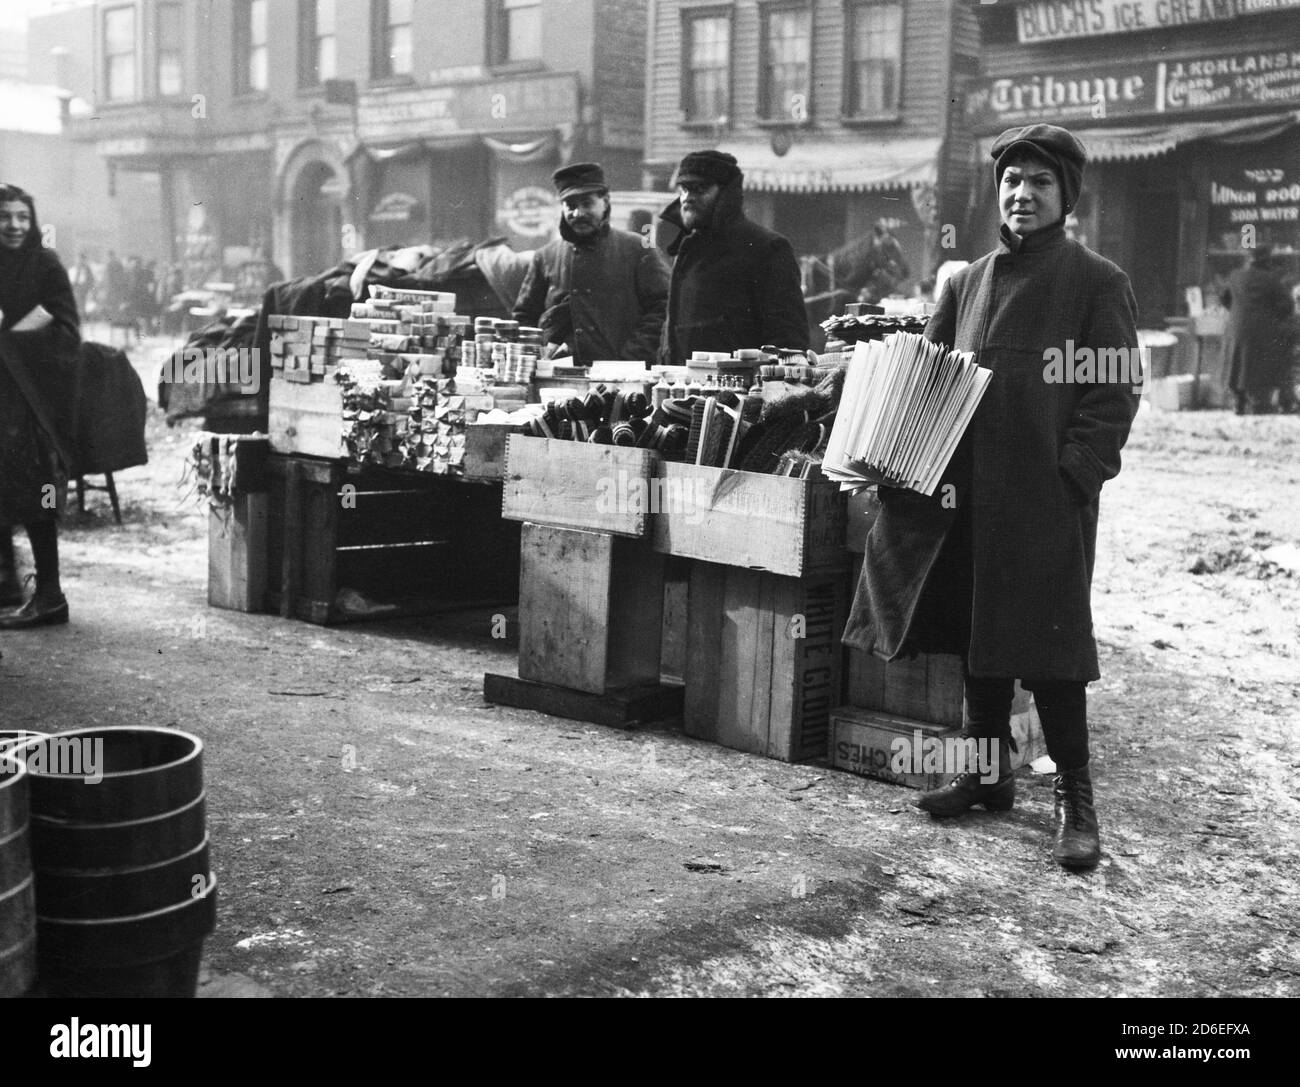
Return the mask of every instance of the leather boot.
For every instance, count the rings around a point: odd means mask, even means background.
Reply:
[[[994,783],[984,783],[979,772],[962,773],[944,786],[921,794],[914,802],[915,806],[937,817],[950,817],[962,814],[974,806],[983,805],[988,811],[1007,811],[1013,808],[1015,796],[1015,779],[1011,764],[1011,742],[1000,738],[997,745],[998,777]]]
[[[23,603],[24,595],[21,583],[14,570],[0,567],[0,608],[12,607]]]
[[[1054,779],[1054,808],[1055,830],[1052,856],[1061,865],[1072,868],[1091,868],[1098,864],[1101,857],[1098,822],[1093,802],[1093,793],[1089,766],[1085,764],[1082,768],[1060,772]]]

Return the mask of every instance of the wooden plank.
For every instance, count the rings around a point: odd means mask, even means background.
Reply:
[[[546,714],[624,729],[679,718],[682,713],[683,689],[674,685],[648,684],[610,690],[599,695],[506,675],[487,673],[484,678],[484,699],[491,703],[533,710]]]
[[[829,753],[831,765],[838,769],[907,787],[927,790],[939,787],[952,776],[936,772],[897,773],[892,768],[896,741],[901,741],[913,748],[915,734],[920,733],[922,744],[927,740],[942,740],[957,736],[957,730],[878,711],[851,706],[841,706],[831,711]]]
[[[687,612],[690,565],[688,561],[665,556],[665,575],[662,634],[661,639],[661,675],[663,679],[680,683],[684,681],[685,666],[687,654]]]
[[[303,478],[304,466],[296,460],[290,460],[285,467],[284,484],[284,512],[282,522],[283,530],[280,615],[287,619],[293,615],[301,579],[301,557],[303,530]]]
[[[687,618],[687,647],[685,663],[685,697],[683,722],[685,734],[714,742],[717,738],[720,691],[718,679],[721,661],[723,620],[727,569],[711,563],[692,562],[689,576]]]
[[[632,536],[645,536],[649,522],[649,482],[657,456],[649,450],[526,437],[514,433],[508,437],[503,495],[503,518]]]
[[[214,607],[247,612],[264,611],[268,577],[267,549],[269,494],[263,493],[238,495],[226,510],[210,510],[209,528],[208,603]]]
[[[609,534],[525,522],[521,536],[519,624],[520,634],[519,677],[601,695],[607,688],[607,646],[614,542]]]
[[[648,540],[613,538],[612,543],[612,571],[607,648],[606,681],[608,687],[619,688],[646,682],[657,683],[660,679],[663,622],[665,557],[651,549]]]
[[[343,438],[342,387],[331,380],[302,383],[283,380],[275,375],[271,381],[269,393],[268,426],[272,448],[278,453],[292,453],[327,458],[338,458],[347,455]]]
[[[774,476],[669,462],[660,463],[650,493],[650,508],[653,513],[652,536],[656,549],[669,554],[796,577],[844,563],[844,506],[837,485]]]
[[[760,637],[765,627],[770,648],[771,617],[763,615],[758,607],[761,584],[758,571],[724,569],[725,588],[721,626],[719,667],[716,675],[700,675],[697,681],[716,685],[718,695],[716,707],[717,723],[715,742],[734,749],[761,753],[766,745],[770,678],[756,673]]]
[[[785,640],[793,649],[792,665],[781,662],[783,690],[790,689],[790,709],[783,704],[780,716],[773,714],[773,721],[780,721],[780,730],[773,732],[769,744],[768,756],[788,761],[824,757],[827,751],[830,712],[841,700],[842,647],[840,639],[846,619],[847,603],[843,585],[844,574],[798,580],[785,579],[784,591],[792,594],[796,610],[785,622],[788,628],[796,616],[800,619],[802,637],[789,637]],[[783,604],[776,614],[779,623],[786,614],[788,605]]]
[[[509,424],[471,424],[465,428],[465,455],[463,465],[465,479],[500,480],[504,478],[506,444],[509,434],[519,432],[519,427]]]

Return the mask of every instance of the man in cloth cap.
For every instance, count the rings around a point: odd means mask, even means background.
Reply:
[[[694,351],[727,352],[767,345],[807,350],[810,340],[799,266],[788,239],[749,220],[743,213],[743,175],[734,156],[713,149],[689,153],[681,160],[673,179],[679,197],[660,216],[683,232],[667,249],[674,259],[660,362],[683,365]]]
[[[1065,219],[1078,200],[1087,153],[1081,142],[1062,127],[1040,124],[1005,131],[991,147],[1002,223],[999,248],[950,277],[924,335],[974,354],[978,364],[993,371],[987,391],[934,497],[881,487],[882,510],[869,535],[862,574],[844,641],[889,660],[915,651],[957,653],[965,662],[966,736],[981,741],[996,770],[961,774],[947,786],[921,795],[916,804],[935,816],[956,816],[977,805],[1001,812],[1014,806],[1010,719],[1014,680],[1033,692],[1049,754],[1056,764],[1053,857],[1067,868],[1090,868],[1101,858],[1091,776],[1085,684],[1100,678],[1089,603],[1101,487],[1120,470],[1120,453],[1137,410],[1141,377],[1134,296],[1124,271],[1066,236]]]
[[[641,360],[649,365],[656,353],[667,304],[669,270],[663,255],[638,235],[611,228],[609,190],[600,164],[577,162],[554,171],[553,179],[561,205],[560,238],[536,250],[511,314],[523,325],[541,327],[548,344],[567,345],[576,364],[589,365],[596,360]]]

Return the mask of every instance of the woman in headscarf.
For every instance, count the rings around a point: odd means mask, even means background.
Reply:
[[[11,605],[23,602],[14,559],[12,527],[20,524],[27,530],[36,570],[35,594],[18,611],[0,615],[0,631],[68,622],[68,606],[60,585],[56,521],[65,502],[68,472],[73,463],[72,440],[74,385],[80,338],[78,311],[67,273],[53,249],[44,247],[32,196],[16,186],[0,183],[0,602]]]

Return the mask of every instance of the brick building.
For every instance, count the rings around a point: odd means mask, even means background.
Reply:
[[[288,275],[309,274],[336,262],[344,253],[382,244],[434,242],[502,235],[524,249],[552,235],[556,222],[549,173],[563,161],[592,157],[604,162],[614,187],[633,188],[639,179],[643,134],[644,0],[96,0],[94,14],[93,69],[95,116],[73,124],[76,137],[92,142],[115,175],[154,178],[160,211],[159,255],[188,262],[191,283],[261,247]]]

